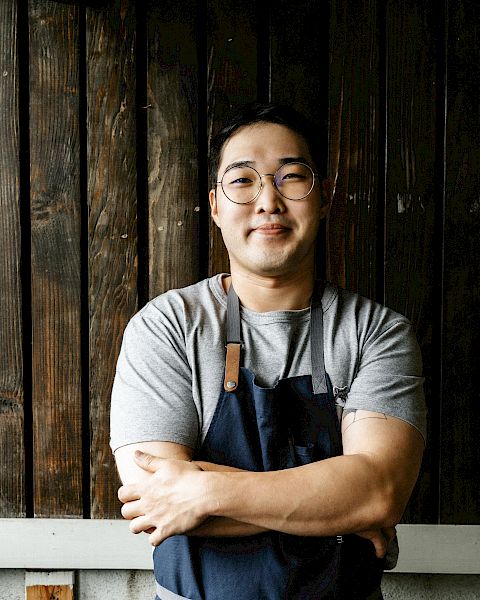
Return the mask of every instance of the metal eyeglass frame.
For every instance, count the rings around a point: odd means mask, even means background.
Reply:
[[[268,176],[272,176],[273,178],[272,183],[276,191],[284,198],[293,202],[301,200],[307,197],[312,191],[316,182],[316,175],[318,175],[308,164],[301,162],[289,162],[282,165],[273,173],[260,174],[255,168],[248,165],[249,168],[256,172],[260,180],[260,186],[258,191],[254,197],[247,202],[237,202],[231,199],[227,194],[223,186],[223,180],[226,174],[231,170],[239,167],[237,166],[232,166],[225,171],[222,176],[222,180],[216,182],[217,185],[220,184],[223,192],[229,201],[238,205],[246,205],[255,202],[261,193],[264,186],[263,181],[263,177]],[[301,165],[306,167],[312,172],[312,185],[308,193],[301,197],[293,199],[286,196],[281,192],[276,183],[276,176],[279,170],[288,165],[293,165]]]

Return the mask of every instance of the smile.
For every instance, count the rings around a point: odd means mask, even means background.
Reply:
[[[251,231],[262,235],[273,236],[284,234],[290,229],[280,224],[272,223],[269,224],[265,224],[255,228]]]

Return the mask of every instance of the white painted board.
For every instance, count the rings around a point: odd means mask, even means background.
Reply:
[[[151,548],[146,534],[133,535],[129,530],[127,522],[119,520],[46,519],[0,519],[0,568],[52,569],[117,569],[152,570]],[[400,547],[399,563],[393,572],[425,573],[480,574],[480,526],[440,525],[399,525],[397,529]]]

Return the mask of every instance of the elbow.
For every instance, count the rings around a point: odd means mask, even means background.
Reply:
[[[377,517],[379,527],[382,528],[395,527],[400,521],[404,511],[404,505],[399,503],[398,499],[392,491],[389,490],[382,493],[382,496],[379,502]]]
[[[413,475],[409,477],[400,477],[386,478],[378,491],[379,503],[379,521],[382,527],[394,527],[401,521],[414,487],[416,479]]]
[[[374,504],[376,508],[375,513],[375,521],[377,527],[382,528],[394,527],[399,523],[403,515],[408,499],[395,485],[389,483],[382,486],[376,490],[376,497]]]

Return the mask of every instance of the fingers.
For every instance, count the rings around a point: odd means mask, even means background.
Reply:
[[[168,532],[166,528],[156,528],[149,536],[148,540],[151,546],[155,546],[159,545],[174,533]]]
[[[375,535],[370,538],[375,547],[375,551],[377,558],[384,558],[386,554],[389,543],[396,537],[396,527],[390,527],[381,530],[375,533]]]
[[[394,527],[390,527],[382,530],[384,535],[387,540],[387,544],[389,544],[396,536],[396,528]]]
[[[132,484],[133,485],[125,485],[120,487],[117,493],[118,499],[123,503],[129,502],[140,499],[140,496],[136,485]]]
[[[144,516],[138,516],[130,521],[129,528],[132,533],[137,534],[143,532],[147,532],[152,529],[154,529],[154,525],[148,517]]]
[[[159,468],[160,464],[163,459],[141,451],[137,449],[134,454],[134,459],[137,465],[143,469],[150,472],[155,472]]]
[[[377,558],[383,558],[386,554],[388,545],[392,539],[396,536],[396,529],[392,527],[376,530],[370,530],[359,532],[356,534],[366,539],[370,540],[374,546],[375,552]]]
[[[164,526],[165,527],[158,526],[154,526],[147,517],[142,516],[134,519],[130,522],[129,527],[130,531],[135,534],[138,534],[142,532],[149,534],[148,541],[152,546],[157,546],[169,537],[175,533],[170,527]]]
[[[144,516],[141,510],[140,502],[134,501],[123,505],[121,509],[121,513],[124,519],[129,520],[137,520],[135,527],[140,527],[142,532],[143,531],[148,534],[152,534],[155,530],[155,527],[151,526],[146,529],[142,528],[145,526],[142,521],[138,521],[139,518]],[[134,531],[134,533],[139,533],[139,531]]]
[[[382,558],[386,555],[387,545],[388,545],[387,540],[382,533],[383,532],[379,532],[370,538],[375,548],[375,553],[377,558]]]
[[[130,520],[142,515],[143,513],[140,507],[139,501],[132,501],[124,504],[121,508],[121,513],[124,519]]]

